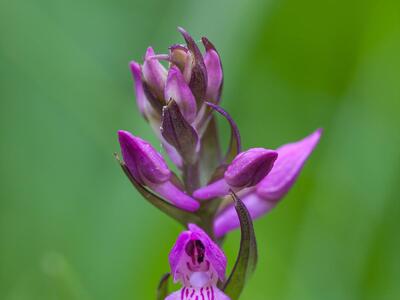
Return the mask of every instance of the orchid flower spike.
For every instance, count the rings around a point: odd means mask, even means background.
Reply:
[[[258,183],[270,172],[273,167],[274,163],[278,156],[278,153],[272,150],[261,148],[252,148],[237,155],[232,162],[227,168],[223,178],[212,183],[195,191],[192,195],[197,199],[202,200],[206,200],[227,195],[231,189],[236,192],[240,191],[240,190],[254,186]]]
[[[276,206],[279,201],[288,193],[298,177],[306,161],[317,145],[323,131],[319,129],[310,135],[299,141],[281,146],[277,149],[278,157],[271,171],[252,189],[245,191],[241,198],[249,211],[252,219],[256,219],[267,213]],[[240,226],[235,209],[231,205],[217,215],[214,224],[214,232],[217,237],[220,237]]]
[[[188,230],[181,233],[178,238],[169,255],[169,260],[172,274],[174,281],[182,283],[182,288],[168,296],[164,300],[187,300],[191,299],[206,300],[227,300],[231,299],[216,287],[219,280],[224,281],[226,266],[226,258],[223,252],[200,227],[189,223]]]
[[[130,132],[120,130],[118,133],[121,150],[124,161],[129,170],[138,183],[142,185],[147,186],[170,202],[178,207],[188,211],[196,211],[199,207],[199,203],[174,184],[171,180],[172,173],[171,172],[163,158],[149,143],[138,137],[133,136]]]
[[[143,116],[150,124],[173,162],[180,168],[185,162],[187,155],[181,153],[182,149],[175,143],[171,144],[170,139],[160,132],[160,127],[164,128],[165,118],[165,109],[172,100],[177,104],[180,121],[190,131],[201,134],[205,131],[209,120],[209,115],[205,102],[219,103],[222,90],[223,80],[222,66],[219,55],[213,44],[204,36],[202,40],[205,50],[203,54],[191,36],[184,29],[178,28],[187,45],[171,45],[168,54],[156,54],[151,46],[147,50],[142,65],[134,61],[130,62],[130,66],[134,81],[136,100],[140,111]],[[159,60],[166,60],[169,64],[168,68],[164,67]],[[197,157],[199,153],[193,153],[192,158]],[[176,132],[171,133],[175,136],[180,134]]]

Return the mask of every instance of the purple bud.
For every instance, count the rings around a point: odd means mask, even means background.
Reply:
[[[135,88],[135,93],[137,104],[142,115],[147,119],[147,112],[148,100],[144,92],[142,81],[142,77],[141,66],[137,62],[133,61],[131,62],[130,63],[130,68],[133,76]]]
[[[191,71],[191,75],[189,85],[197,102],[198,107],[203,103],[206,94],[207,84],[207,70],[200,50],[195,42],[191,36],[184,29],[179,27],[178,29],[186,41],[188,50],[190,51],[193,58],[193,67]]]
[[[275,163],[274,167],[267,177],[260,182],[257,188],[257,193],[264,199],[272,201],[277,201],[284,197],[296,180],[302,169],[307,159],[311,154],[318,143],[322,133],[322,129],[319,129],[300,141],[284,145],[277,149],[278,154],[278,158]]]
[[[242,198],[243,203],[245,204],[252,218],[256,219],[267,213],[278,204],[281,199],[285,196],[292,186],[297,178],[306,160],[311,154],[318,143],[323,130],[319,129],[302,140],[294,143],[284,145],[277,149],[278,157],[271,172],[262,180],[258,183],[257,187],[249,190]],[[216,237],[220,237],[240,226],[239,220],[233,205],[231,205],[219,213],[214,222],[214,232]]]
[[[196,101],[192,93],[181,72],[178,67],[172,66],[169,71],[166,84],[164,98],[165,96],[166,101],[173,100],[177,103],[182,114],[189,123],[192,123],[196,117],[197,108],[196,105]]]
[[[147,142],[138,137],[133,136],[130,132],[120,130],[118,132],[122,155],[127,166],[133,175],[140,183],[145,184],[148,182],[156,184],[167,181],[170,177],[171,173],[166,163],[160,154]]]
[[[275,151],[262,148],[252,148],[237,155],[236,157],[228,167],[224,174],[224,177],[226,181],[230,186],[238,188],[250,187],[255,185],[265,177],[271,170],[278,155]]]
[[[188,211],[196,211],[199,207],[199,203],[179,188],[172,183],[171,178],[172,174],[162,156],[147,142],[138,137],[133,136],[130,132],[120,130],[118,132],[122,155],[125,163],[129,170],[137,181],[141,184],[149,187],[161,196],[178,207]]]
[[[231,188],[237,192],[244,188],[254,186],[270,172],[278,155],[275,151],[261,148],[252,148],[237,155],[230,165],[229,165],[224,174],[224,178],[216,181],[204,187],[200,188],[193,193],[193,196],[197,199],[202,200],[206,200],[227,195]]]
[[[207,83],[206,100],[214,103],[219,103],[222,90],[223,80],[223,71],[221,61],[217,51],[213,45],[209,42],[207,38],[203,37],[202,40],[204,45],[206,49],[206,53],[204,55],[204,62],[207,70],[207,74],[208,78]]]
[[[144,79],[149,88],[151,93],[160,101],[164,100],[163,99],[163,93],[167,76],[167,72],[163,65],[159,61],[153,57],[155,54],[153,48],[149,47],[145,55],[145,59],[142,70]]]

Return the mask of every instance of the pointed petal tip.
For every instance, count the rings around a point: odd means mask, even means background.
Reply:
[[[269,149],[259,148],[253,148],[238,154],[228,167],[224,174],[224,178],[229,185],[236,188],[242,188],[249,187],[253,186],[257,184],[270,172],[278,156],[277,152]]]
[[[177,30],[182,34],[187,34],[187,32],[183,27],[179,26],[178,25]]]
[[[155,53],[154,49],[150,46],[149,46],[146,51],[145,55],[145,59],[147,59],[151,56],[155,55]]]
[[[202,37],[201,39],[204,46],[206,50],[207,51],[214,50],[216,53],[217,51],[214,45],[213,46],[213,42],[212,44],[207,37]]]
[[[140,71],[140,64],[137,62],[133,60],[129,62],[129,65],[131,69],[135,69],[135,70],[139,69]]]
[[[181,72],[177,66],[176,65],[172,65],[169,70],[168,73],[168,78],[178,76],[179,72],[180,74]]]
[[[117,132],[120,142],[125,142],[128,140],[126,139],[130,139],[134,137],[129,131],[122,130],[118,130]]]
[[[279,156],[272,170],[257,186],[257,194],[265,200],[274,201],[279,201],[287,194],[296,181],[310,155],[311,155],[318,144],[323,131],[321,127],[301,140],[281,146],[277,150]]]

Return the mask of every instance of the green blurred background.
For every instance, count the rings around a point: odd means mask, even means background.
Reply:
[[[231,112],[240,127],[245,147],[272,147],[301,138],[319,126],[325,129],[323,139],[294,188],[277,209],[256,223],[260,255],[258,268],[245,290],[242,299],[263,300],[400,299],[400,204],[400,120],[400,5],[398,1],[332,0],[208,1],[0,0],[0,183],[0,300],[48,299],[89,300],[130,299],[153,299],[160,275],[168,270],[167,256],[180,227],[141,199],[121,172],[112,155],[118,148],[116,133],[117,129],[128,129],[158,145],[150,130],[136,108],[128,62],[142,57],[147,46],[151,45],[159,52],[164,52],[171,43],[183,41],[175,29],[182,25],[197,38],[206,34],[217,46],[224,62],[225,80],[223,106]],[[237,251],[239,234],[235,232],[228,240],[225,247],[231,267]],[[222,133],[228,135],[227,127],[222,125]]]

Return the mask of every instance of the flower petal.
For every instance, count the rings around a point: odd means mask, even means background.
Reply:
[[[142,81],[142,77],[141,68],[140,64],[134,61],[130,62],[130,68],[133,76],[135,89],[135,93],[137,104],[142,115],[146,118],[147,118],[147,110],[148,100],[144,92]]]
[[[163,65],[155,58],[152,58],[155,54],[154,50],[150,47],[146,50],[145,59],[142,70],[144,79],[149,86],[151,90],[154,94],[159,100],[163,99],[163,93],[167,76],[167,72]]]
[[[171,273],[175,281],[184,280],[183,276],[188,274],[182,274],[181,270],[187,270],[184,258],[187,255],[185,251],[186,245],[192,240],[199,240],[204,245],[205,255],[205,259],[208,260],[219,279],[222,281],[225,279],[226,263],[226,258],[223,252],[216,243],[212,241],[210,237],[199,227],[193,224],[189,224],[188,227],[189,230],[182,232],[179,236],[169,255],[169,260],[171,269]]]
[[[189,84],[191,90],[196,99],[198,107],[203,103],[206,92],[207,86],[207,70],[200,50],[195,42],[191,36],[182,28],[178,27],[179,32],[181,33],[187,44],[187,47],[191,53],[194,60],[193,65],[191,69],[191,76]]]
[[[277,149],[278,157],[271,172],[258,184],[257,193],[264,199],[272,201],[278,201],[288,192],[296,180],[307,159],[311,154],[318,143],[322,133],[322,129],[319,129],[300,141],[284,145]]]
[[[238,188],[250,187],[255,185],[265,177],[271,170],[278,155],[275,151],[267,149],[261,148],[252,148],[237,155],[225,172],[224,177],[226,181],[230,186]]]
[[[192,123],[196,117],[197,109],[196,101],[192,93],[181,72],[178,67],[172,66],[169,71],[166,84],[164,96],[167,102],[171,99],[175,100],[179,107],[182,114],[189,123]]]
[[[192,234],[192,238],[194,237],[200,240],[204,244],[205,248],[205,254],[210,263],[215,270],[220,280],[223,281],[225,280],[225,276],[227,261],[225,255],[218,245],[206,234],[201,228],[194,224],[189,224],[188,227]]]
[[[231,205],[221,212],[216,218],[214,222],[214,233],[217,238],[224,236],[227,233],[231,231],[240,227],[240,223],[238,218],[237,213],[233,205]],[[250,214],[250,215],[253,220],[260,217],[272,209],[276,204],[275,202],[267,201],[261,198],[255,193],[253,192],[242,198],[242,201],[245,205]]]
[[[118,132],[122,155],[127,166],[133,175],[140,183],[148,185],[148,182],[158,184],[166,181],[171,177],[171,173],[166,163],[163,158],[149,143],[138,137],[133,136],[130,132],[120,130]]]
[[[176,186],[170,181],[168,181],[158,184],[150,184],[149,187],[153,189],[157,193],[164,198],[172,203],[176,206],[187,211],[195,211],[199,208],[200,204],[198,202]]]
[[[217,51],[213,45],[209,42],[207,38],[203,37],[202,41],[206,49],[206,53],[204,55],[204,61],[207,71],[208,80],[207,83],[206,100],[215,103],[219,103],[222,90],[223,80],[223,71],[221,61]]]
[[[200,200],[206,200],[210,199],[224,196],[228,194],[230,189],[230,186],[226,183],[225,179],[220,179],[204,187],[198,189],[193,193],[193,197]]]

